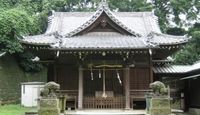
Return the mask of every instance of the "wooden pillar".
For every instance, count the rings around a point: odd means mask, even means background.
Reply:
[[[83,71],[82,66],[79,66],[79,82],[78,89],[79,87],[78,92],[78,109],[82,109],[83,107]]]
[[[130,109],[130,69],[127,65],[124,69],[125,81],[125,109]]]
[[[153,71],[152,67],[153,69],[152,56],[152,49],[149,49],[149,70],[150,78],[150,82],[151,84],[154,80],[153,75]]]
[[[54,74],[55,76],[54,71],[55,73],[54,68],[54,64],[49,63],[48,65],[47,76],[47,82],[54,81],[55,81],[54,78],[55,80],[54,76],[55,78]]]
[[[56,64],[53,65],[54,75],[54,82],[59,83],[59,80],[57,79],[59,79],[57,75],[57,68]]]

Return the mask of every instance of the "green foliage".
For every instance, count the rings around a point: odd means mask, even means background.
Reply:
[[[152,6],[151,4],[146,2],[146,0],[139,0],[141,1],[135,0],[122,0],[124,1],[120,0],[109,0],[109,4],[111,8],[111,9],[116,10],[127,12],[140,11],[150,11],[152,10]]]
[[[21,97],[20,88],[20,83],[25,82],[41,81],[45,82],[47,78],[47,70],[45,67],[41,72],[33,73],[27,73],[22,70],[18,65],[18,62],[17,62],[15,57],[10,55],[6,55],[0,58],[0,100],[2,100],[2,104],[19,103],[20,101],[20,95]],[[0,111],[0,115],[2,115],[1,113]],[[11,115],[15,115],[17,114],[13,114]],[[1,112],[1,108],[0,110]]]
[[[43,0],[43,4],[42,2],[43,6],[43,11],[48,12],[52,11],[50,10],[61,11],[66,11],[67,7],[66,9],[67,6],[65,5],[67,5],[69,0]],[[70,4],[68,7],[69,9]],[[78,0],[73,0],[76,1]]]
[[[187,33],[192,37],[189,44],[182,50],[178,52],[175,56],[175,63],[178,64],[192,64],[200,59],[200,44],[199,46],[200,42],[200,28],[199,24],[195,24],[194,27],[190,28],[190,31]]]
[[[154,12],[157,17],[158,15],[159,20],[158,20],[160,27],[161,30],[165,32],[168,24],[169,24],[168,19],[167,21],[167,16],[169,12],[169,8],[168,4],[169,0],[152,0],[153,2],[155,11]]]
[[[0,106],[0,111],[1,115],[24,115],[25,112],[30,111],[36,111],[36,108],[28,108],[22,107],[22,106],[18,104],[19,105],[8,105]]]
[[[11,54],[18,52],[22,52],[22,47],[18,40],[18,38],[22,35],[27,35],[31,33],[36,33],[40,30],[37,26],[36,22],[34,22],[35,18],[36,17],[31,17],[28,15],[27,15],[25,11],[19,10],[16,8],[12,9],[10,9],[0,13],[0,45],[1,50],[5,51]]]
[[[19,63],[20,67],[22,67],[25,72],[38,72],[42,70],[43,69],[43,65],[39,63],[31,61],[33,60],[30,60],[35,58],[33,54],[29,53],[21,53],[23,54],[19,54],[18,60],[19,58]]]
[[[166,32],[168,34],[173,35],[177,35],[177,36],[181,35],[185,35],[186,33],[185,29],[181,28],[174,27],[176,28],[168,28]]]
[[[181,27],[189,25],[191,21],[196,21],[200,18],[196,17],[198,16],[196,15],[200,13],[200,2],[197,0],[152,0],[154,5],[155,13],[158,17],[159,19],[159,23],[162,31],[165,32],[169,26],[169,21],[171,21],[175,22],[178,27]],[[186,16],[186,20],[181,20],[181,19],[180,15],[184,15]],[[171,16],[172,19],[168,18]]]
[[[187,45],[184,49],[178,52],[175,56],[175,62],[173,63],[177,64],[186,65],[184,64],[188,65],[192,64],[198,60],[199,60],[199,56],[196,52],[194,48],[194,46]]]
[[[23,52],[23,47],[22,47],[20,42],[18,41],[20,40],[22,35],[32,35],[40,33],[40,32],[46,30],[43,28],[46,28],[46,17],[43,15],[28,15],[26,11],[25,11],[20,8],[12,8],[14,9],[9,9],[4,11],[0,13],[0,51],[4,51],[8,53],[9,54],[14,54],[18,53]],[[22,56],[24,56],[24,55],[22,55],[20,61],[20,65],[27,73],[28,71],[35,72],[41,70],[41,68],[40,64],[34,64],[29,61],[26,60],[29,60]]]
[[[11,8],[15,6],[19,1],[20,0],[0,0],[0,8],[5,9]]]

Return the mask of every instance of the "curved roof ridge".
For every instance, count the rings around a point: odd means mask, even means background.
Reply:
[[[170,45],[180,44],[187,43],[189,39],[190,38],[188,38],[185,36],[177,36],[160,33],[158,33],[151,31],[153,32],[151,32],[145,37],[147,38],[146,41],[154,44],[161,45],[168,45],[172,44]]]
[[[104,1],[102,1],[99,6],[97,11],[88,19],[90,20],[88,20],[80,26],[74,30],[66,34],[65,37],[71,37],[77,34],[91,25],[100,17],[103,12],[105,12],[110,19],[119,26],[126,31],[132,35],[140,37],[142,35],[138,34],[129,28],[118,19],[116,17],[110,10],[107,3]]]
[[[52,21],[54,17],[54,15],[52,15],[48,17],[48,26],[45,33],[50,33],[52,29],[52,26],[51,28],[52,24],[53,21]]]
[[[51,34],[57,32],[59,30],[59,26],[61,22],[61,19],[57,16],[55,16],[56,12],[52,11],[52,15],[50,16],[49,16],[48,20],[48,24],[47,29],[45,33],[46,34]],[[59,13],[60,17],[62,14],[63,13]]]
[[[147,21],[144,21],[145,25],[145,26],[147,29],[147,34],[153,32],[160,34],[162,33],[159,27],[154,27],[159,25],[158,18],[159,17],[155,16],[155,15],[152,11],[151,14],[152,15],[146,16],[148,14],[144,13],[143,14],[143,19]],[[159,30],[160,31],[156,31],[155,28],[158,28]],[[158,23],[156,25],[152,23]],[[154,21],[156,22],[153,22]]]
[[[90,16],[89,20],[86,21],[80,26],[74,30],[73,30],[65,35],[65,37],[70,37],[78,33],[84,29],[88,27],[95,22],[96,19],[102,14],[103,10],[98,10],[91,16]]]

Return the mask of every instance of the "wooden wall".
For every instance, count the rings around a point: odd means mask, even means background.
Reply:
[[[62,65],[64,66],[57,66],[56,69],[56,80],[60,85],[62,90],[78,90],[78,67],[72,66]]]
[[[53,80],[60,84],[62,90],[78,90],[78,67],[74,66],[60,65],[59,67],[58,64],[55,68],[51,65],[50,67],[49,65],[48,76],[48,81],[52,81]],[[130,90],[144,90],[149,89],[150,77],[150,68],[148,67],[132,67],[134,68],[130,68]],[[94,80],[91,80],[91,71],[89,70],[85,70],[83,71],[84,83],[84,95],[95,95],[95,91],[102,91],[103,89],[103,82],[102,78],[103,76],[103,72],[101,69],[101,78],[99,78],[99,70],[93,70],[93,72]],[[117,78],[116,71],[117,70],[106,70],[106,91],[114,91],[114,94],[117,95],[124,95],[123,86],[121,86]],[[123,84],[124,77],[123,76],[123,69],[119,70],[118,71]],[[52,74],[54,73],[55,75]],[[55,74],[54,72],[55,70]],[[54,75],[54,79],[53,77]]]
[[[189,90],[188,94],[185,95],[189,95],[189,107],[194,108],[200,108],[200,78],[196,78],[198,79],[190,79],[189,82]]]
[[[149,89],[150,77],[150,71],[149,67],[137,67],[133,68],[130,68],[130,90],[138,90]]]

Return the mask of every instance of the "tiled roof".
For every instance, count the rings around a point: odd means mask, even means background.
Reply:
[[[170,74],[183,73],[192,72],[190,71],[200,70],[200,62],[199,62],[197,63],[196,63],[192,65],[173,65],[161,66],[157,66],[153,67],[153,69],[154,73],[163,74],[165,73]]]
[[[86,26],[86,21],[89,24],[93,23],[88,21],[94,20],[92,17],[95,12],[54,12],[52,16],[49,17],[49,25],[47,30],[46,33],[52,33],[58,31],[60,35],[66,35],[73,31],[74,31],[80,27],[80,25],[82,25],[81,27]],[[112,14],[119,22],[125,26],[132,31],[141,35],[144,36],[148,34],[152,31],[157,33],[161,33],[159,26],[157,22],[157,17],[151,12],[113,12]]]
[[[21,42],[29,44],[46,45],[48,45],[53,44],[59,41],[59,39],[54,36],[56,35],[51,35],[43,34],[41,35],[29,36],[23,37],[25,38],[21,40]]]
[[[120,33],[110,32],[103,32],[105,33],[99,32],[92,32],[84,35],[67,38],[62,38],[61,41],[62,41],[60,45],[54,46],[53,47],[53,48],[64,49],[130,49],[134,48],[135,49],[144,48],[148,48],[151,46],[141,39],[137,37],[127,35],[127,36],[119,34]]]
[[[66,36],[70,37],[75,35],[81,31],[85,29],[94,23],[101,15],[101,14],[105,12],[110,19],[120,27],[127,31],[129,33],[135,36],[140,36],[140,35],[136,33],[131,29],[124,24],[118,19],[117,18],[110,10],[106,3],[102,3],[96,12],[85,22],[77,28],[69,33],[68,32]]]
[[[146,36],[148,37],[146,37],[148,42],[159,45],[170,45],[168,44],[172,45],[184,43],[188,42],[189,39],[187,37],[183,36],[176,36],[164,34],[162,34],[151,32],[151,33]]]
[[[52,16],[50,17],[49,18],[49,25],[47,30],[46,33],[52,33],[57,32],[61,35],[67,36],[71,36],[75,35],[95,22],[102,13],[105,12],[110,19],[115,23],[128,32],[133,35],[142,36],[146,35],[152,31],[156,33],[161,33],[157,20],[157,17],[151,12],[111,12],[109,8],[106,3],[102,3],[96,12],[54,12]]]
[[[153,67],[154,74],[155,73],[160,73],[158,74],[167,73],[171,74],[174,73],[172,74],[177,73],[184,73],[188,71],[191,67],[191,66],[176,65],[169,65],[167,66],[159,66]]]
[[[22,42],[29,44],[46,45],[50,45],[54,47],[67,48],[94,48],[99,47],[104,48],[108,47],[113,48],[142,48],[158,46],[163,45],[171,45],[184,43],[188,41],[184,36],[174,36],[162,34],[159,28],[157,21],[157,17],[151,12],[119,12],[115,13],[110,11],[107,4],[102,3],[96,12],[54,12],[52,16],[49,17],[49,24],[47,30],[44,34],[40,35],[32,36],[25,36]],[[89,33],[87,35],[77,36],[76,34],[91,25],[104,11],[112,21],[125,30],[131,34],[129,35],[123,35],[109,32],[105,32]]]
[[[84,35],[71,37],[63,37],[56,34],[57,33],[51,34],[45,34],[33,36],[28,36],[23,38],[25,39],[22,39],[22,42],[30,44],[45,45],[49,45],[53,46],[53,48],[79,48],[98,48],[96,47],[103,48],[129,48],[144,48],[157,47],[160,45],[165,45],[169,44],[170,45],[174,44],[178,44],[187,42],[187,39],[184,37],[175,37],[173,36],[156,34],[154,35],[150,38],[149,36],[143,37],[137,37],[128,35],[124,35],[114,32],[92,32]]]

